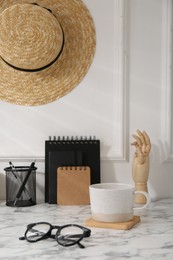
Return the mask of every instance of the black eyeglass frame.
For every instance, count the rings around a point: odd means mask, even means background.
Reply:
[[[29,242],[32,243],[37,242],[44,239],[51,238],[56,239],[56,240],[60,245],[65,247],[72,246],[76,244],[81,248],[85,248],[84,247],[80,242],[84,237],[90,237],[91,233],[91,230],[83,226],[75,224],[69,224],[61,226],[53,225],[47,222],[35,222],[37,223],[32,223],[27,225],[27,230],[26,230],[23,238],[19,238],[21,239],[25,239]],[[69,244],[64,244],[59,241],[59,238],[58,238],[61,233],[61,230],[69,227],[75,227],[80,228],[83,232],[76,241],[72,242]],[[34,226],[44,224],[49,225],[49,230],[42,236],[35,240],[29,240],[27,236],[27,234]],[[52,235],[51,233],[53,229],[57,229],[57,231],[55,235]]]

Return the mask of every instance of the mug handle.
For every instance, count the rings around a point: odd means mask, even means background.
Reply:
[[[146,198],[147,202],[146,200],[146,204],[140,207],[133,207],[134,210],[140,210],[146,208],[150,203],[150,198],[148,193],[144,191],[136,191],[133,193],[138,194],[143,194]]]

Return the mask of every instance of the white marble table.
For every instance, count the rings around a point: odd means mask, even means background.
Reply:
[[[123,230],[102,229],[98,228],[91,228],[91,237],[85,239],[81,242],[85,245],[85,249],[81,249],[77,246],[67,247],[62,247],[54,239],[48,239],[35,243],[30,243],[25,241],[20,241],[18,238],[24,234],[27,224],[30,223],[40,221],[46,221],[53,224],[62,225],[69,223],[75,223],[83,225],[85,220],[90,217],[90,206],[61,206],[46,204],[44,203],[29,207],[16,208],[6,206],[4,201],[0,203],[0,260],[11,259],[16,260],[52,259],[84,260],[82,259],[101,260],[127,259],[138,260],[152,260],[156,259],[173,260],[173,198],[171,199],[166,199],[154,202],[152,202],[148,208],[140,212],[141,222],[130,230],[123,231]]]

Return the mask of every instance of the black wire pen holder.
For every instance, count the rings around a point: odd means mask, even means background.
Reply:
[[[37,168],[32,164],[29,166],[25,166],[7,167],[4,169],[6,173],[6,204],[7,206],[16,207],[20,207],[31,206],[36,204],[36,172]]]

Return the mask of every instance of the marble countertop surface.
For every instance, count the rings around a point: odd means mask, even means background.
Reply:
[[[139,223],[130,230],[118,230],[99,228],[91,228],[91,236],[83,239],[82,244],[86,245],[83,250],[76,245],[71,247],[63,247],[58,244],[56,240],[50,239],[43,240],[36,243],[30,243],[24,240],[19,240],[18,238],[23,235],[26,229],[26,225],[33,222],[46,221],[56,225],[61,225],[74,223],[84,225],[85,220],[91,217],[90,206],[60,206],[43,203],[28,207],[8,207],[3,200],[0,204],[0,229],[1,233],[0,238],[0,260],[9,259],[17,260],[52,259],[84,260],[82,259],[101,260],[125,259],[142,260],[152,260],[156,259],[173,260],[173,198],[169,199],[165,199],[154,202],[151,203],[148,208],[136,213],[136,215],[140,215],[142,221]]]

